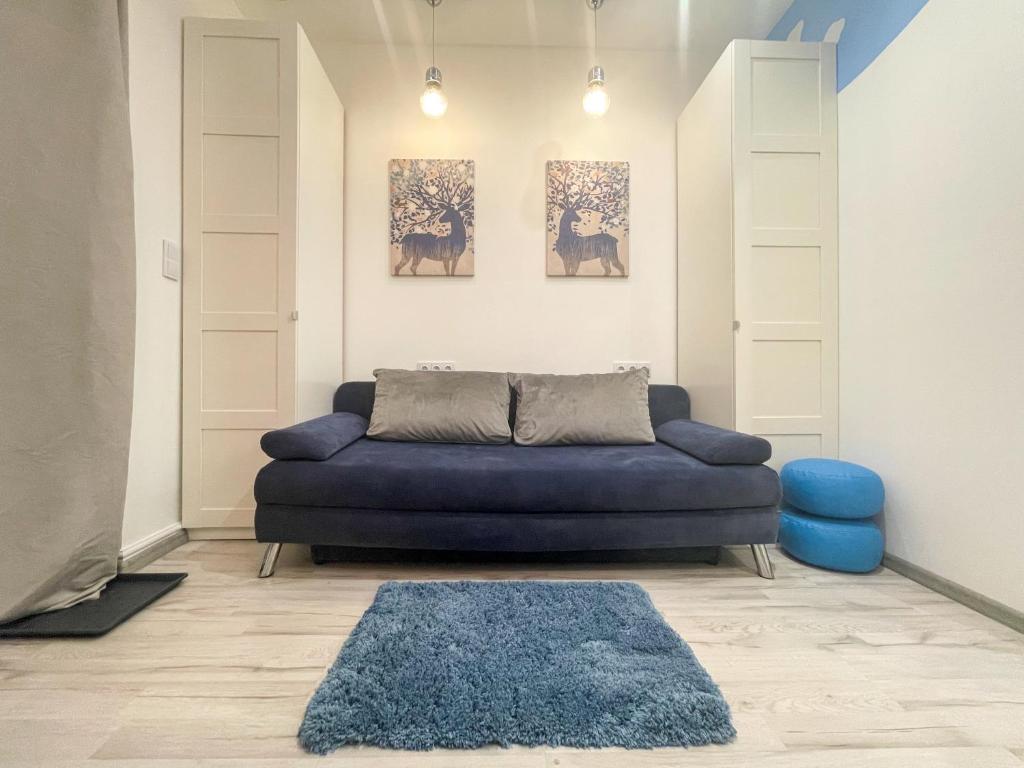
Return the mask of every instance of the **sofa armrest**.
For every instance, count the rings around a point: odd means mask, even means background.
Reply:
[[[762,438],[717,427],[699,422],[683,419],[673,419],[655,428],[656,439],[686,453],[708,464],[717,465],[729,464],[758,465],[763,463],[771,457],[771,444]]]
[[[364,436],[368,427],[368,421],[359,415],[348,413],[333,413],[300,423],[290,427],[265,433],[261,439],[261,448],[270,457],[276,459],[290,459],[325,460],[350,444]]]

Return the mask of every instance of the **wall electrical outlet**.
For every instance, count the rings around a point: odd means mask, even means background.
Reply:
[[[614,361],[612,364],[612,371],[616,373],[626,372],[632,370],[646,369],[649,376],[652,372],[651,363],[648,361]]]
[[[421,371],[455,371],[455,361],[420,361],[416,363],[416,370]]]

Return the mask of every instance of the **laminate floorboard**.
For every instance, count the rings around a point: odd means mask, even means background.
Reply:
[[[720,564],[348,563],[313,566],[307,548],[285,545],[275,576],[264,581],[255,577],[263,546],[248,541],[205,541],[185,544],[145,570],[190,572],[189,578],[178,588],[102,639],[26,640],[0,642],[0,765],[8,768],[282,768],[300,765],[369,768],[659,768],[663,766],[834,768],[944,767],[1017,768],[1024,766],[1024,636],[885,569],[859,577],[812,569],[773,551],[777,579],[768,582],[754,575],[748,549],[727,550]],[[391,579],[621,579],[641,583],[673,628],[689,643],[730,702],[739,736],[734,744],[696,749],[596,750],[521,748],[415,753],[364,747],[345,748],[324,759],[304,754],[294,739],[307,701],[382,582]]]

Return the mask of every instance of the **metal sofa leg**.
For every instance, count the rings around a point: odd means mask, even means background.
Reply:
[[[259,578],[266,578],[273,575],[281,549],[281,543],[270,543],[265,550],[258,574]]]
[[[751,547],[755,563],[757,574],[763,578],[770,579],[774,579],[774,571],[769,556],[766,544],[753,544]]]

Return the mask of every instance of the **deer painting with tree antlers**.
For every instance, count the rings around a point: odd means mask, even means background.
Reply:
[[[408,265],[408,273],[414,276],[431,275],[473,275],[474,181],[474,163],[470,160],[417,160],[391,160],[389,170],[390,192],[390,264],[392,273],[398,277]]]
[[[626,162],[549,161],[547,165],[547,274],[573,276],[627,276],[629,260],[629,168]]]

